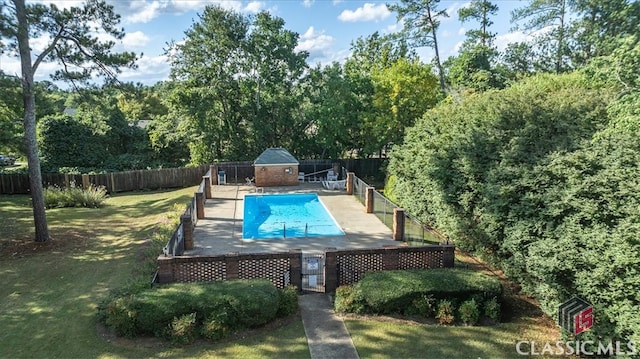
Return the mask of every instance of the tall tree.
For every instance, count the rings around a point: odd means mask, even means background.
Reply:
[[[242,107],[242,94],[238,79],[241,73],[245,76],[244,63],[246,56],[246,41],[250,25],[248,19],[238,13],[223,9],[217,6],[211,6],[206,8],[189,30],[185,32],[186,37],[183,43],[172,43],[168,52],[171,59],[171,76],[177,83],[169,98],[171,106],[170,116],[179,120],[188,131],[191,139],[189,146],[193,163],[209,163],[234,157],[241,146],[246,130],[246,119],[249,115]]]
[[[49,240],[49,233],[44,204],[42,179],[38,147],[36,139],[36,118],[34,76],[40,65],[45,61],[57,62],[61,68],[54,73],[54,79],[71,81],[75,84],[82,84],[92,80],[95,75],[105,75],[109,78],[114,78],[121,66],[134,66],[135,53],[111,53],[116,39],[121,39],[125,34],[118,26],[121,17],[113,12],[113,7],[100,0],[89,0],[80,7],[71,7],[67,9],[60,9],[55,5],[31,4],[27,5],[24,0],[12,0],[11,3],[3,0],[0,15],[0,37],[9,44],[8,49],[16,50],[21,62],[21,79],[24,113],[25,145],[27,152],[35,227],[35,241],[42,242]],[[49,38],[45,48],[32,58],[31,38]],[[111,36],[113,40],[100,40],[105,36]],[[99,29],[104,33],[99,35],[93,29]]]
[[[544,28],[550,27],[551,31],[539,38],[539,43],[543,46],[552,46],[551,53],[552,68],[557,73],[564,71],[568,66],[568,44],[569,40],[568,36],[569,22],[570,0],[532,0],[528,5],[512,11],[512,22],[516,22],[526,20],[523,26],[525,31],[540,30]]]
[[[460,21],[464,23],[470,20],[474,20],[478,22],[479,28],[466,31],[467,41],[474,44],[478,43],[486,47],[492,47],[495,34],[490,32],[489,28],[493,23],[489,17],[497,14],[498,6],[487,0],[474,0],[467,6],[463,7],[458,10],[458,16]]]
[[[616,40],[625,36],[640,35],[640,3],[636,1],[622,0],[610,0],[606,1],[590,0],[574,0],[573,8],[578,17],[571,29],[574,39],[571,48],[571,59],[578,65],[584,65],[591,57],[610,55],[619,45]]]
[[[255,112],[252,123],[251,133],[255,136],[256,152],[260,152],[267,147],[289,147],[295,154],[298,141],[307,125],[303,118],[297,115],[301,100],[301,93],[297,86],[307,68],[306,60],[308,56],[308,52],[295,50],[298,43],[298,34],[284,27],[285,23],[282,18],[272,16],[266,12],[260,12],[254,19],[252,29],[247,40],[246,70],[251,76],[246,88],[247,92],[254,94],[255,101],[253,108]]]
[[[438,9],[439,0],[400,0],[400,2],[395,4],[387,5],[391,11],[397,12],[397,20],[403,22],[403,33],[414,47],[421,47],[426,46],[434,49],[435,54],[434,61],[438,71],[440,87],[443,92],[446,90],[445,85],[444,72],[441,61],[438,42],[437,31],[440,25],[441,18],[445,18],[449,16],[445,9]]]

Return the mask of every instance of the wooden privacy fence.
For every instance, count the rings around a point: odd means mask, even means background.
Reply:
[[[151,190],[165,188],[188,187],[196,184],[202,180],[202,175],[209,169],[209,165],[202,165],[194,167],[128,171],[99,174],[64,174],[46,173],[42,175],[44,187],[55,186],[63,188],[68,188],[73,185],[86,188],[90,185],[105,187],[109,193],[139,190]],[[25,174],[1,174],[0,179],[0,194],[26,194],[30,193],[29,184],[29,176]]]
[[[202,165],[194,167],[128,171],[97,174],[74,174],[42,173],[44,187],[53,186],[67,188],[73,185],[85,188],[90,185],[104,186],[109,193],[139,190],[152,190],[156,189],[186,187],[194,185],[201,181],[203,173],[209,170],[210,165]],[[299,171],[307,173],[313,173],[331,168],[336,163],[350,171],[355,172],[362,176],[372,176],[379,175],[380,167],[385,163],[386,159],[343,159],[339,160],[300,160]],[[227,183],[245,183],[245,179],[254,177],[254,169],[252,160],[242,162],[229,162],[217,163],[218,170],[226,171]],[[0,174],[0,194],[26,194],[30,192],[28,174]]]

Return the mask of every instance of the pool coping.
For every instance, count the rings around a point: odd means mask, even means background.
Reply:
[[[299,249],[306,253],[322,253],[326,248],[347,249],[377,248],[402,244],[392,239],[392,231],[373,214],[365,213],[365,209],[355,196],[347,195],[344,190],[329,190],[322,187],[320,183],[302,183],[296,186],[263,187],[263,193],[297,193],[316,192],[324,204],[345,234],[344,236],[327,236],[303,238],[299,237],[292,238],[251,241],[242,240],[243,199],[245,194],[257,192],[255,186],[237,185],[220,185],[212,186],[213,197],[205,202],[205,218],[199,220],[194,230],[194,249],[185,251],[184,256],[217,255],[231,253],[250,253],[285,252],[294,249]]]

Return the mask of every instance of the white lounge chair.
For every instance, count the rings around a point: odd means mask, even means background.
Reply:
[[[298,175],[298,181],[300,182],[304,182],[305,180],[304,175],[305,177],[305,173],[303,172],[299,172]]]
[[[329,170],[327,174],[327,180],[330,181],[337,181],[338,179],[338,175],[334,173],[334,171],[333,170]]]

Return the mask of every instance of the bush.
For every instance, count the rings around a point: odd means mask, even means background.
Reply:
[[[297,312],[298,308],[298,292],[297,287],[291,285],[279,291],[279,301],[277,315],[279,317],[285,317],[292,314]]]
[[[421,294],[418,298],[414,299],[411,306],[406,309],[405,314],[412,315],[410,314],[415,314],[419,315],[423,317],[433,317],[436,312],[436,302],[435,298],[431,295],[425,294]]]
[[[107,197],[106,187],[102,186],[95,186],[91,184],[87,189],[84,189],[77,187],[72,183],[71,187],[66,189],[51,186],[45,189],[44,190],[44,200],[46,208],[80,207],[95,208],[100,207],[103,202]]]
[[[499,280],[485,274],[465,269],[450,268],[438,269],[370,272],[364,275],[361,280],[350,288],[336,291],[336,311],[361,312],[377,314],[407,313],[418,312],[418,308],[409,309],[417,304],[423,307],[422,310],[428,311],[428,302],[421,302],[425,295],[438,299],[449,299],[456,300],[461,302],[475,297],[480,298],[488,298],[500,295],[502,288]]]
[[[366,312],[365,310],[363,298],[359,297],[359,293],[354,286],[341,286],[336,289],[336,293],[334,303],[334,308],[336,312],[341,313],[352,313],[361,314]]]
[[[498,300],[494,297],[485,302],[484,305],[484,315],[490,319],[495,322],[499,322],[501,313],[500,302],[499,304]]]
[[[478,323],[480,316],[480,311],[477,303],[475,299],[470,300],[466,301],[461,304],[458,310],[461,321],[466,325],[474,325]]]
[[[177,343],[190,342],[197,333],[208,339],[221,339],[236,330],[263,325],[276,318],[277,313],[284,314],[297,308],[297,297],[294,298],[295,291],[288,289],[281,293],[269,280],[236,280],[202,284],[194,283],[185,283],[166,285],[120,296],[114,296],[106,303],[99,307],[99,319],[114,330],[119,336],[152,335],[168,338]]]
[[[450,325],[454,323],[455,319],[455,314],[454,316],[455,309],[452,301],[448,300],[442,300],[438,302],[437,308],[436,319],[438,319],[439,324],[444,325]]]
[[[193,342],[195,338],[196,330],[196,313],[189,313],[173,319],[168,328],[167,335],[171,340],[175,344],[188,344]]]

